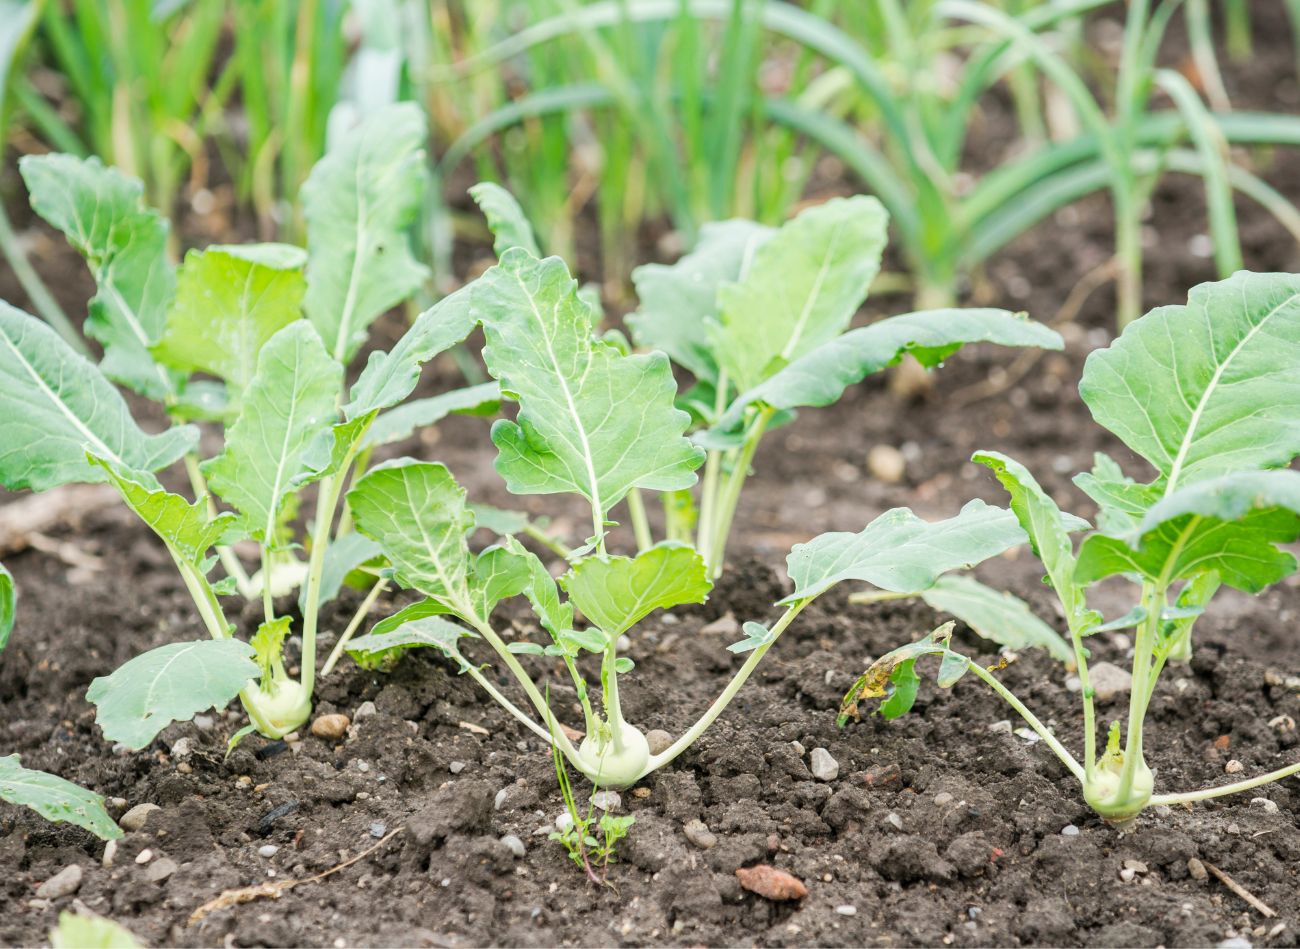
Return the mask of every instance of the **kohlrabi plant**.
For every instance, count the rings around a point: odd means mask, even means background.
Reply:
[[[693,376],[696,384],[679,398],[679,406],[690,412],[694,442],[707,450],[697,504],[689,491],[670,492],[663,497],[668,537],[696,543],[712,579],[720,575],[741,492],[763,434],[790,419],[797,408],[827,406],[837,401],[849,386],[912,355],[925,367],[935,367],[965,343],[991,342],[1007,346],[1061,347],[1061,340],[1053,331],[1004,310],[944,308],[901,315],[849,330],[850,321],[865,300],[887,242],[888,213],[874,197],[837,198],[807,209],[778,229],[736,219],[703,227],[697,248],[672,266],[646,265],[634,272],[641,308],[628,319],[636,344],[661,350]],[[642,550],[652,540],[636,490],[632,490],[630,514]]]
[[[920,685],[915,662],[930,655],[939,658],[938,686],[950,687],[968,671],[985,681],[1021,715],[1080,782],[1085,800],[1103,819],[1122,825],[1150,806],[1188,803],[1249,790],[1300,772],[1300,761],[1226,786],[1155,794],[1155,777],[1144,754],[1144,722],[1165,665],[1191,657],[1195,625],[1221,585],[1254,594],[1296,572],[1297,557],[1281,547],[1300,538],[1300,472],[1287,468],[1300,453],[1300,275],[1239,273],[1226,280],[1194,287],[1186,305],[1157,308],[1130,325],[1112,345],[1088,358],[1079,389],[1095,420],[1151,465],[1148,482],[1133,481],[1112,458],[1098,454],[1093,470],[1074,481],[1097,505],[1096,527],[1061,510],[1021,464],[995,452],[978,452],[974,459],[992,469],[1011,497],[1011,508],[1045,568],[1045,581],[1059,597],[1081,685],[1084,743],[1082,764],[995,675],[1000,666],[986,668],[951,649],[951,624],[876,660],[845,697],[844,715],[856,714],[860,701],[880,698],[886,719],[908,712]],[[1126,723],[1112,722],[1104,748],[1099,749],[1087,640],[1100,631],[1134,629],[1133,680]],[[1088,603],[1095,584],[1118,575],[1132,583],[1132,610],[1110,621]]]
[[[414,390],[421,363],[464,338],[472,324],[419,321],[385,365],[401,366],[385,376],[369,372],[365,408],[342,414],[345,373],[378,315],[409,298],[427,275],[411,254],[405,230],[420,210],[425,129],[418,110],[408,104],[381,111],[341,140],[310,174],[301,197],[309,231],[306,249],[280,244],[214,246],[191,252],[177,269],[167,256],[168,224],[141,203],[142,185],[97,162],[60,155],[24,158],[20,166],[35,208],[85,256],[97,282],[85,329],[105,352],[97,367],[37,319],[0,303],[0,484],[43,491],[70,482],[108,482],[166,544],[209,638],[171,643],[136,657],[88,690],[106,737],[142,749],[168,724],[239,696],[254,728],[266,737],[283,737],[308,719],[314,685],[320,608],[352,573],[379,555],[375,544],[355,534],[337,510],[349,479],[365,467],[373,449],[451,412],[496,406],[495,384],[395,406]],[[238,593],[261,601],[265,618],[249,643],[236,638],[220,597]],[[152,434],[140,428],[114,382],[156,402],[175,426]],[[276,597],[300,588],[301,673],[292,676],[282,652],[295,618],[276,606]],[[295,523],[307,485],[315,485],[315,508],[304,562]],[[194,499],[167,490],[154,474],[183,461]],[[250,577],[233,545],[252,541],[259,567]],[[207,426],[215,451],[202,450],[196,420]],[[372,568],[365,613],[383,583]]]
[[[669,748],[652,754],[643,731],[625,717],[618,682],[633,666],[618,645],[653,611],[705,600],[718,564],[682,537],[653,544],[642,523],[635,557],[610,550],[612,517],[625,507],[636,522],[638,491],[685,492],[709,454],[687,436],[696,420],[677,404],[677,388],[666,352],[629,353],[617,336],[597,336],[599,317],[559,258],[539,259],[526,222],[505,191],[480,187],[476,193],[496,234],[500,263],[420,317],[412,335],[425,323],[459,339],[476,323],[485,332],[484,362],[510,409],[491,429],[498,472],[514,495],[568,494],[590,509],[591,532],[568,556],[558,583],[541,559],[512,537],[478,552],[469,545],[477,517],[450,471],[442,465],[401,457],[374,467],[356,481],[346,499],[358,531],[379,545],[397,583],[424,596],[349,644],[347,651],[366,667],[384,665],[406,648],[425,646],[440,650],[509,712],[599,787],[623,788],[677,758],[719,716],[780,635],[810,602],[842,580],[865,580],[902,593],[927,589],[946,571],[983,560],[1024,541],[1013,514],[975,501],[949,520],[930,524],[903,510],[887,512],[858,534],[826,534],[793,550],[788,566],[795,587],[774,625],[746,622],[743,639],[728,648],[749,655],[713,704]],[[692,332],[702,349],[696,367],[704,380],[727,374],[709,419],[715,440],[737,432],[714,459],[714,485],[732,459],[725,501],[728,523],[745,469],[765,425],[796,406],[829,404],[856,380],[912,351],[933,364],[969,340],[1059,346],[1056,335],[1023,317],[1000,311],[947,311],[899,318],[841,335],[874,274],[883,239],[884,215],[871,199],[849,199],[806,212],[786,229],[728,246],[733,276],[750,257],[752,283],[724,283],[724,320],[711,320],[712,288],[692,307],[661,304],[662,337],[682,353]],[[389,354],[373,357],[344,407],[345,423],[365,417],[412,371],[405,339]],[[549,642],[516,639],[492,618],[497,604],[516,595],[526,597]],[[527,701],[521,709],[463,650],[478,642],[496,652]],[[558,694],[581,709],[583,736],[577,744],[557,722],[546,697]],[[537,683],[519,658],[530,654],[559,661],[565,673],[560,681]],[[685,274],[675,288],[681,297],[700,292],[699,281]],[[649,342],[652,317],[644,312],[636,323],[639,337]]]

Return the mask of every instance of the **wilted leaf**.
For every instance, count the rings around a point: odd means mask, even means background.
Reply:
[[[1055,659],[1072,664],[1074,660],[1073,648],[1055,630],[1033,614],[1026,603],[1008,593],[995,590],[967,576],[951,575],[940,577],[933,586],[921,593],[922,598],[933,608],[956,616],[984,638],[1015,650],[1036,647],[1046,649]]]
[[[124,834],[105,810],[102,797],[54,775],[21,767],[19,755],[14,754],[0,758],[0,800],[31,808],[47,820],[54,822],[71,822],[105,840],[120,838]]]

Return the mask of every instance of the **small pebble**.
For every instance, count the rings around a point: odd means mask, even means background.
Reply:
[[[1080,692],[1082,687],[1081,679],[1076,675],[1070,675],[1065,680],[1064,684],[1068,692],[1076,693]]]
[[[1261,797],[1256,797],[1251,800],[1251,805],[1258,805],[1262,807],[1267,814],[1274,814],[1278,813],[1278,805],[1273,801],[1269,799]]]
[[[377,709],[373,701],[366,701],[359,706],[355,711],[353,717],[353,721],[358,721],[365,717],[377,715]]]
[[[105,868],[109,868],[113,866],[118,846],[117,840],[108,840],[101,860],[101,865]]]
[[[1014,729],[1014,734],[1031,744],[1036,743],[1041,740],[1041,736],[1031,728],[1025,727]]]
[[[205,715],[198,715],[192,720],[194,725],[202,732],[210,732],[215,726],[215,721],[211,716]]]
[[[601,810],[609,812],[614,812],[619,810],[621,806],[621,797],[616,791],[608,790],[603,790],[592,795],[591,800],[592,805]]]
[[[370,770],[370,766],[368,762],[364,761],[357,761],[357,769],[362,773],[368,773]]]
[[[806,754],[805,746],[797,740],[790,741],[791,746],[801,758]]]
[[[728,612],[722,617],[702,627],[700,633],[707,635],[714,635],[737,636],[742,629],[732,613]]]
[[[460,774],[464,770],[466,766],[465,762],[460,761],[451,761],[448,767],[451,774],[456,775]]]
[[[1216,949],[1252,949],[1252,944],[1249,939],[1241,936],[1235,936],[1226,939],[1217,944]]]
[[[1236,774],[1241,772],[1245,769],[1241,762],[1235,759],[1231,759],[1225,764],[1224,771],[1228,774]]]
[[[152,849],[146,848],[139,853],[135,859],[135,864],[142,865],[150,861],[153,857]]]
[[[173,744],[170,752],[173,758],[180,760],[189,757],[193,752],[193,741],[188,737],[182,737]]]
[[[685,824],[683,830],[685,836],[690,842],[701,849],[706,850],[710,849],[716,845],[717,841],[716,837],[700,819],[692,819]]]
[[[992,733],[1012,733],[1012,723],[1008,720],[1001,720],[988,726],[988,731]]]
[[[561,833],[565,833],[572,829],[574,825],[574,820],[572,816],[567,810],[559,814],[554,822],[555,829]]]
[[[1125,866],[1119,872],[1120,879],[1125,882],[1131,882],[1134,878],[1136,874],[1134,870]]]
[[[1123,867],[1132,870],[1138,874],[1145,874],[1150,871],[1146,863],[1140,860],[1132,859],[1127,859],[1123,861]]]
[[[48,879],[41,883],[36,892],[38,898],[49,900],[56,899],[73,894],[80,888],[83,874],[82,868],[77,864],[70,864]]]
[[[387,828],[385,823],[376,821],[370,825],[369,832],[372,837],[378,839],[384,837],[387,832]]]
[[[631,650],[631,639],[625,635],[620,635],[616,642],[616,652],[623,653]]]
[[[1132,675],[1127,671],[1109,662],[1101,662],[1089,668],[1089,683],[1097,700],[1104,703],[1129,693],[1132,687]]]
[[[119,821],[119,825],[125,830],[129,832],[139,831],[143,828],[150,814],[161,809],[158,805],[151,803],[142,803],[133,807],[124,814]]]
[[[495,797],[494,806],[494,810],[500,810],[508,797],[511,787],[509,786],[498,791]]]
[[[941,792],[935,796],[934,801],[935,805],[940,806],[944,806],[953,802],[954,796],[948,792]]]
[[[872,476],[883,482],[891,484],[897,483],[902,480],[906,469],[906,460],[903,454],[895,447],[884,444],[877,444],[869,450],[866,461],[868,469]]]
[[[342,714],[329,714],[320,716],[312,723],[311,732],[316,737],[328,740],[336,740],[341,738],[345,735],[350,724],[349,718]]]
[[[840,915],[850,917],[856,915],[857,911],[855,906],[851,904],[843,904],[835,907],[835,912]]]
[[[903,822],[900,816],[892,812],[885,817],[886,822],[895,828],[901,831],[903,828]]]
[[[178,866],[176,862],[169,858],[162,858],[150,865],[146,871],[146,879],[153,883],[161,882],[169,877],[178,870]]]
[[[506,835],[501,838],[501,842],[513,853],[516,858],[523,858],[526,854],[526,847],[522,840],[518,837],[514,835]]]
[[[1199,882],[1204,882],[1208,877],[1208,872],[1202,862],[1198,859],[1194,857],[1187,860],[1187,868],[1190,876],[1195,880]]]
[[[279,848],[277,845],[267,844],[258,848],[258,855],[264,858],[271,858],[278,852]]]
[[[650,754],[655,755],[661,754],[671,746],[674,740],[672,735],[665,731],[660,729],[654,729],[646,733],[646,738]]]
[[[1072,824],[1064,826],[1060,832],[1062,836],[1072,837],[1080,834],[1079,828]]]
[[[810,770],[816,779],[826,782],[834,781],[839,775],[839,764],[826,748],[818,747],[812,750],[810,758]]]

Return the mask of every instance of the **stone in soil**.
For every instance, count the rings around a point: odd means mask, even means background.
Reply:
[[[690,842],[701,849],[706,850],[713,848],[717,843],[717,838],[700,819],[694,819],[684,824],[683,833]]]
[[[83,876],[82,868],[77,864],[70,864],[42,883],[37,889],[36,894],[38,898],[52,900],[71,895],[80,888]]]
[[[312,723],[311,731],[314,736],[328,740],[336,740],[341,738],[345,735],[350,724],[349,718],[342,714],[329,714],[320,716]]]
[[[813,749],[810,758],[811,772],[816,779],[825,782],[835,781],[839,774],[839,764],[826,748],[818,747]]]
[[[142,803],[133,807],[124,814],[118,822],[124,831],[133,832],[143,829],[150,815],[160,810],[159,805],[151,803]]]
[[[1089,683],[1098,702],[1106,703],[1129,693],[1132,687],[1132,675],[1128,671],[1108,662],[1101,662],[1089,668]]]
[[[145,872],[146,878],[151,882],[161,882],[169,877],[177,871],[178,867],[177,863],[173,860],[169,858],[162,858],[148,866]]]

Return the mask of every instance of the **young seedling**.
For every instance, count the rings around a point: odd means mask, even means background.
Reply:
[[[1242,792],[1300,773],[1300,761],[1232,784],[1184,792],[1155,793],[1155,777],[1144,752],[1146,713],[1166,663],[1190,657],[1195,624],[1222,585],[1255,594],[1296,571],[1296,556],[1281,547],[1300,538],[1300,471],[1286,470],[1300,451],[1300,275],[1240,273],[1226,280],[1194,287],[1186,305],[1161,307],[1132,323],[1110,347],[1091,354],[1079,389],[1094,418],[1152,466],[1154,478],[1145,484],[1127,477],[1115,461],[1099,453],[1092,471],[1078,475],[1074,482],[1098,505],[1097,523],[1076,546],[1072,534],[1091,525],[1062,511],[1022,465],[996,452],[977,452],[975,460],[990,467],[1011,496],[1011,507],[1046,570],[1045,581],[1059,597],[1081,684],[1084,742],[1082,764],[995,675],[998,667],[986,669],[950,648],[950,625],[876,660],[844,699],[843,715],[855,715],[862,700],[882,699],[881,714],[892,719],[910,710],[919,682],[914,663],[923,656],[939,656],[938,685],[949,688],[968,671],[983,679],[1027,721],[1079,781],[1086,801],[1102,818],[1117,824],[1129,823],[1148,806],[1182,804]],[[1099,754],[1093,687],[1089,683],[1087,638],[1101,631],[1134,628],[1133,680],[1126,723],[1112,722],[1104,750]],[[1132,610],[1109,622],[1088,603],[1093,585],[1117,575],[1130,580],[1134,589]]]
[[[497,469],[513,494],[575,494],[591,511],[591,534],[569,557],[558,583],[540,560],[513,538],[474,554],[468,540],[476,519],[463,490],[443,465],[398,458],[371,469],[350,490],[347,504],[359,532],[380,545],[396,583],[425,596],[350,644],[347,650],[365,665],[385,664],[404,649],[426,646],[438,649],[536,735],[555,747],[571,765],[602,787],[623,788],[677,758],[719,716],[773,644],[807,604],[842,580],[869,580],[901,593],[927,589],[944,572],[997,554],[1023,540],[1012,514],[975,501],[955,517],[932,525],[903,510],[887,512],[858,534],[827,534],[794,549],[788,562],[795,589],[775,625],[745,624],[746,639],[729,648],[748,657],[715,703],[668,749],[652,755],[643,732],[624,717],[618,679],[633,668],[618,646],[650,612],[706,599],[714,573],[701,550],[679,540],[649,543],[632,558],[609,552],[610,513],[644,489],[678,493],[691,488],[707,453],[687,437],[692,415],[674,405],[678,393],[665,353],[628,354],[619,344],[594,336],[595,313],[558,257],[543,259],[508,236],[528,233],[517,208],[494,192],[490,220],[497,232],[500,263],[429,313],[443,323],[479,322],[485,332],[485,366],[518,410],[492,427]],[[748,339],[737,332],[722,351],[745,385],[733,413],[751,431],[738,442],[745,466],[762,426],[781,410],[833,401],[850,383],[911,349],[935,362],[971,338],[1058,342],[1049,330],[1002,311],[954,311],[893,320],[885,330],[839,335],[865,287],[880,248],[872,245],[866,263],[855,257],[852,226],[861,218],[883,228],[883,216],[873,201],[841,201],[796,222],[810,240],[784,265],[791,287],[772,289],[788,308],[765,308]],[[584,737],[576,746],[557,724],[544,694],[518,658],[531,653],[560,661],[583,715]],[[551,642],[508,641],[491,619],[497,603],[520,594],[526,597]],[[484,641],[502,661],[528,700],[523,709],[461,652],[466,639]],[[400,356],[375,357],[356,385],[344,415],[356,419],[371,410],[370,396]],[[598,678],[589,685],[581,667],[587,654],[598,660]],[[820,291],[803,271],[825,270]]]
[[[178,271],[167,258],[168,224],[141,204],[141,185],[98,163],[59,155],[24,159],[20,166],[36,209],[86,257],[98,284],[85,327],[105,351],[99,367],[78,355],[44,323],[0,303],[0,441],[0,484],[42,491],[65,483],[107,481],[167,545],[209,639],[171,643],[146,653],[92,684],[87,697],[98,706],[97,721],[109,739],[142,749],[168,724],[240,696],[254,730],[274,739],[293,731],[308,718],[314,686],[319,610],[360,567],[377,583],[377,548],[337,515],[340,498],[376,447],[454,411],[496,409],[495,384],[397,406],[416,387],[422,362],[462,340],[474,324],[419,319],[391,357],[387,374],[370,373],[366,408],[341,418],[345,373],[377,316],[408,298],[426,277],[403,233],[420,209],[425,131],[418,109],[403,105],[379,112],[341,141],[313,170],[301,195],[309,231],[306,249],[280,244],[217,246],[190,253]],[[236,639],[220,598],[237,593],[262,601],[264,620],[249,642]],[[136,425],[114,381],[158,402],[176,426],[150,435]],[[294,618],[278,611],[276,598],[300,587],[301,673],[292,674],[283,652]],[[294,526],[307,485],[316,484],[316,504],[304,563]],[[168,491],[154,475],[183,460],[195,500]],[[233,546],[250,540],[259,552],[259,569],[250,577]],[[196,420],[221,436],[219,452],[203,457]],[[218,511],[213,493],[234,510]],[[219,561],[225,577],[210,577]]]
[[[565,809],[556,829],[547,837],[562,844],[573,862],[583,871],[591,882],[603,885],[608,884],[608,865],[615,860],[615,847],[628,833],[635,821],[632,815],[616,816],[605,811],[597,818],[594,792],[585,812],[579,806],[568,775],[566,763],[557,746],[552,745],[552,753],[557,779]],[[598,867],[602,873],[598,876],[596,872]]]

